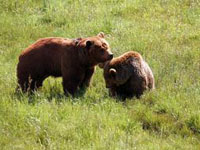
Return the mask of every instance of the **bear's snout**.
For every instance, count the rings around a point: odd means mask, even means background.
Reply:
[[[113,53],[110,53],[109,56],[109,60],[113,59]]]

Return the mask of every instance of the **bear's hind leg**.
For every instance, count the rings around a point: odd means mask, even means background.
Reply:
[[[37,89],[36,84],[36,80],[32,79],[29,83],[29,91],[33,92],[34,91]]]
[[[27,92],[28,90],[28,79],[24,80],[19,79],[18,81],[18,85],[16,89],[18,91],[21,87],[22,92]]]
[[[32,79],[30,83],[29,82],[30,86],[30,89],[31,91],[35,91],[43,85],[43,82],[45,78],[40,78],[38,79]]]
[[[18,73],[17,76],[18,80],[18,84],[16,90],[19,90],[21,87],[22,92],[27,92],[29,87],[29,81],[28,74],[22,74]]]

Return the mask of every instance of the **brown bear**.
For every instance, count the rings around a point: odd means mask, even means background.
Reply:
[[[152,72],[148,64],[143,60],[142,56],[138,53],[133,51],[130,51],[118,57],[104,63],[100,64],[100,68],[104,67],[104,75],[106,86],[106,88],[109,88],[109,92],[111,96],[119,96],[124,99],[128,97],[132,97],[135,96],[140,99],[140,97],[146,89],[153,89],[155,88],[154,81],[154,77]]]
[[[40,39],[31,45],[23,51],[19,57],[19,62],[17,66],[17,72],[18,84],[23,92],[29,91],[33,91],[40,87],[45,79],[50,76],[57,77],[63,77],[63,87],[65,94],[69,94],[73,95],[77,92],[78,88],[85,87],[89,86],[91,78],[95,70],[95,66],[98,64],[112,59],[113,55],[110,50],[109,44],[104,38],[104,34],[101,32],[96,36],[84,38],[72,39],[54,37],[50,38],[46,38]]]

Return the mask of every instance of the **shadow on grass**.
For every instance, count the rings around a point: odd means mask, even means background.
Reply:
[[[72,103],[75,102],[79,101],[84,98],[84,96],[87,90],[87,88],[83,88],[81,89],[73,96],[69,94],[63,94],[65,93],[58,88],[56,87],[49,87],[51,88],[41,90],[41,89],[36,90],[38,91],[28,92],[25,93],[20,90],[16,90],[12,95],[13,99],[21,101],[28,100],[26,101],[30,104],[33,104],[38,102],[43,99],[45,99],[50,102],[55,101],[56,103],[60,103],[66,101],[71,101]]]
[[[133,95],[133,96],[122,95],[119,95],[115,96],[112,98],[116,100],[116,102],[120,102],[125,103],[128,101],[132,101],[141,100],[141,98],[137,98],[137,97]]]

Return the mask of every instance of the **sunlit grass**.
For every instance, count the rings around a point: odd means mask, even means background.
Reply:
[[[108,1],[106,0],[66,0],[48,0],[28,1],[22,0],[14,1],[10,0],[4,1],[0,0],[0,121],[0,149],[110,149],[200,149],[200,143],[200,67],[200,4],[198,1],[184,0],[125,0]],[[101,69],[97,68],[91,86],[87,90],[85,94],[75,98],[64,96],[62,89],[61,79],[48,78],[41,89],[33,95],[19,93],[15,93],[16,84],[16,66],[18,62],[18,57],[21,51],[39,38],[52,36],[74,38],[92,36],[97,34],[102,31],[106,34],[106,38],[110,45],[116,57],[131,49],[140,52],[144,58],[149,64],[154,72],[156,84],[156,90],[152,92],[146,92],[139,100],[134,98],[121,102],[108,96],[108,91],[105,87],[104,81]]]

